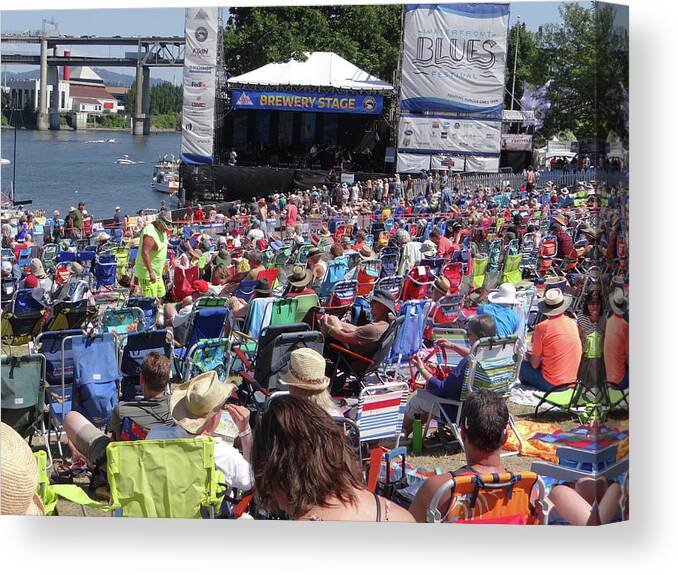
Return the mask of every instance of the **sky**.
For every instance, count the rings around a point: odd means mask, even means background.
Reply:
[[[58,24],[60,33],[69,35],[124,36],[154,35],[161,36],[184,35],[184,10],[175,8],[155,8],[157,9],[81,10],[64,10],[2,11],[1,32],[19,32],[42,29],[42,19],[54,19]],[[511,26],[519,15],[530,30],[536,31],[541,24],[560,21],[558,9],[560,2],[511,2]],[[132,50],[132,47],[76,46],[71,49],[72,54],[111,57],[123,57],[125,50]],[[182,72],[181,68],[151,68],[152,77],[166,80],[181,85]],[[22,44],[3,44],[2,51],[6,53],[38,53],[38,46]],[[29,66],[11,65],[6,68],[11,71],[21,72],[32,68]],[[113,71],[134,75],[134,68],[114,68]],[[62,49],[69,49],[66,44]]]

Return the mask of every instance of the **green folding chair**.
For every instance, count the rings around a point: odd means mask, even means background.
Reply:
[[[205,436],[195,438],[166,440],[146,440],[109,443],[106,452],[107,457],[106,470],[111,494],[110,503],[94,501],[77,485],[56,485],[58,495],[82,506],[96,508],[105,512],[112,512],[114,516],[154,518],[176,518],[201,519],[205,509],[209,518],[214,518],[223,498],[223,474],[216,469],[214,459],[214,438]]]
[[[1,395],[0,404],[2,421],[11,427],[24,438],[31,439],[34,433],[38,432],[45,440],[46,447],[49,451],[49,444],[44,424],[46,373],[46,362],[43,354],[31,354],[30,355],[14,356],[3,355],[0,360],[1,366]]]
[[[292,324],[296,322],[296,316],[298,308],[298,302],[296,298],[281,298],[272,302],[271,319],[269,326]]]
[[[303,295],[293,298],[297,303],[297,307],[296,314],[294,319],[294,323],[299,323],[303,321],[305,317],[309,310],[315,307],[319,306],[319,299],[317,294],[306,294],[308,295]]]
[[[474,258],[473,263],[473,288],[478,289],[484,286],[486,269],[488,264],[488,256],[481,256],[483,257]]]

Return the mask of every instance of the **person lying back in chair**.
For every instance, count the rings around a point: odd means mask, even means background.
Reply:
[[[466,457],[466,465],[448,474],[436,475],[426,480],[418,491],[409,509],[417,522],[425,524],[428,507],[438,488],[450,479],[450,475],[454,477],[476,474],[497,474],[506,473],[506,469],[502,466],[500,458],[501,449],[507,437],[509,421],[509,412],[504,398],[486,389],[480,389],[469,396],[464,402],[462,407],[460,431]],[[450,495],[446,494],[441,498],[438,508],[444,515],[450,503]]]
[[[443,340],[439,344],[450,349],[462,357],[461,361],[448,375],[443,382],[434,376],[425,366],[421,357],[417,355],[415,361],[420,372],[426,381],[426,387],[416,391],[409,401],[403,423],[403,431],[406,437],[411,433],[414,419],[416,415],[421,415],[424,420],[431,411],[436,402],[437,397],[459,401],[461,396],[462,386],[470,348],[454,343]],[[496,325],[494,317],[488,314],[480,314],[470,318],[466,325],[468,340],[471,346],[480,339],[486,337],[494,337],[496,333]],[[434,417],[438,413],[432,413]]]

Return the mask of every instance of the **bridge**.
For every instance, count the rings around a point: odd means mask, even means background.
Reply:
[[[183,67],[184,59],[185,39],[181,36],[162,37],[82,36],[54,35],[30,33],[4,33],[0,35],[0,59],[2,64],[27,65],[35,65],[40,67],[40,91],[37,130],[58,129],[59,123],[58,103],[53,96],[52,102],[48,103],[48,71],[52,70],[49,76],[58,86],[58,66],[136,67],[136,85],[141,88],[136,90],[135,112],[133,120],[133,134],[138,135],[148,134],[150,130],[150,67]],[[120,58],[81,56],[72,56],[68,50],[59,56],[59,47],[66,45],[133,46],[136,50],[125,53],[125,57]],[[12,53],[4,49],[8,46],[17,44],[40,44],[40,55]],[[52,90],[52,94],[58,94],[58,88]],[[52,54],[47,53],[51,48]]]

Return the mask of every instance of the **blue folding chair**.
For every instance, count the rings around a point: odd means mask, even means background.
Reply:
[[[99,289],[103,287],[114,287],[116,283],[117,267],[117,261],[115,255],[111,254],[102,254],[97,259],[95,266],[95,276],[96,288]]]
[[[225,307],[217,307],[215,308],[202,308],[193,311],[189,320],[189,328],[186,339],[183,346],[175,348],[173,353],[176,374],[182,378],[188,357],[188,353],[195,344],[202,340],[221,338],[223,333],[228,311]]]
[[[340,256],[329,262],[327,272],[322,284],[320,296],[321,300],[326,300],[329,296],[336,284],[344,280],[348,269],[348,259],[344,256]]]
[[[141,332],[130,334],[123,345],[121,355],[122,390],[121,397],[123,401],[132,401],[141,394],[139,379],[141,365],[146,356],[153,352],[157,352],[171,360],[172,356],[172,342],[167,330],[156,330],[158,331]]]
[[[242,280],[234,292],[233,295],[242,299],[247,302],[248,302],[253,298],[254,294],[254,289],[258,284],[258,280]]]
[[[401,306],[401,315],[405,318],[402,325],[398,331],[391,351],[390,360],[392,362],[400,363],[403,359],[408,360],[416,353],[420,350],[423,344],[424,330],[426,326],[426,321],[433,302],[429,300],[412,300],[404,302]]]
[[[146,330],[151,329],[153,327],[158,308],[158,300],[154,297],[133,296],[128,298],[127,306],[130,307],[142,309],[144,316],[144,324]]]
[[[118,357],[119,353],[117,337],[110,332],[92,337],[84,336],[71,336],[74,366],[72,404],[72,408],[83,415],[97,427],[103,428],[108,425],[113,408],[118,403],[119,387],[121,379]]]

